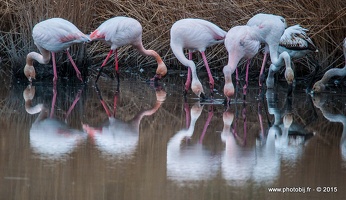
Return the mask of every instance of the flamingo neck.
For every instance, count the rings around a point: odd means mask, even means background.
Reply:
[[[345,67],[340,69],[341,68],[333,68],[329,70],[325,73],[320,81],[320,82],[324,84],[329,81],[332,77],[337,76],[345,76],[346,74],[346,65]]]
[[[50,52],[42,48],[39,48],[39,49],[41,53],[42,54],[40,54],[36,52],[31,52],[27,55],[26,62],[27,65],[33,66],[33,61],[35,60],[41,64],[46,64],[50,61],[51,57]]]

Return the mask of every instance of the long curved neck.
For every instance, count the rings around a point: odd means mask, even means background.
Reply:
[[[340,69],[341,68],[333,68],[329,70],[325,73],[320,81],[321,82],[324,84],[329,81],[332,77],[337,76],[345,76],[346,74],[346,64],[345,67]]]
[[[29,65],[33,66],[33,61],[35,60],[39,62],[41,64],[46,64],[50,61],[51,57],[51,56],[50,52],[40,47],[37,48],[40,50],[41,54],[40,54],[36,52],[30,52],[27,56],[26,60],[26,64]]]

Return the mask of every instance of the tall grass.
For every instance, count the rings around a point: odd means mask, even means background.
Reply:
[[[2,0],[0,4],[0,56],[4,58],[3,62],[9,66],[8,71],[13,71],[15,76],[22,75],[22,69],[25,64],[25,57],[28,52],[37,50],[33,43],[31,36],[31,30],[35,24],[45,19],[53,17],[61,17],[73,22],[82,32],[89,33],[104,21],[112,17],[121,15],[132,17],[140,21],[143,27],[143,43],[146,48],[156,50],[163,58],[170,69],[178,69],[182,66],[175,58],[169,47],[169,31],[172,24],[179,19],[190,17],[205,19],[217,24],[226,31],[236,25],[245,24],[250,17],[260,12],[276,14],[285,17],[288,25],[299,24],[310,30],[308,34],[312,37],[320,51],[315,56],[323,68],[322,72],[330,67],[339,67],[343,65],[341,44],[346,35],[346,1],[342,0],[244,0],[221,0],[217,1],[211,0],[194,1],[188,0],[174,1],[150,0],[146,1],[132,0],[81,0],[63,1],[41,0]],[[71,46],[71,51],[75,58],[89,69],[92,75],[100,65],[109,49],[106,45],[97,42],[86,45],[77,45]],[[149,69],[157,63],[149,57],[140,56],[130,46],[119,49],[121,69],[135,69],[142,67]],[[227,54],[223,44],[216,47],[208,49],[206,53],[209,58],[214,72],[220,72],[227,61]],[[302,68],[296,76],[303,76],[312,70],[305,59],[299,61],[297,65],[306,66]],[[253,63],[252,72],[258,74],[258,64],[263,56],[259,54]],[[199,60],[198,67],[202,67],[203,63]]]

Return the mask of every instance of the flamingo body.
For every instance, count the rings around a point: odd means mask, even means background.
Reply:
[[[122,46],[129,45],[137,49],[140,54],[147,56],[151,56],[155,58],[158,64],[155,79],[161,79],[161,77],[165,76],[167,72],[166,66],[162,60],[158,53],[153,50],[148,50],[143,47],[142,40],[142,27],[140,23],[136,20],[132,18],[122,16],[118,16],[107,20],[100,25],[97,29],[90,34],[90,40],[101,40],[110,45],[111,49],[108,55],[102,65],[101,70],[104,66],[112,53],[115,52],[115,60],[116,64],[115,68],[118,75],[118,66],[117,49]],[[99,76],[101,71],[100,71],[97,77],[96,82],[97,82]]]
[[[270,88],[274,87],[274,81],[273,77],[275,72],[277,72],[280,68],[276,66],[278,65],[284,60],[286,66],[285,77],[288,83],[291,84],[293,83],[294,75],[293,71],[291,67],[291,60],[289,54],[286,52],[279,53],[278,51],[281,37],[283,34],[287,26],[286,21],[283,17],[276,15],[259,13],[254,16],[248,21],[247,25],[254,27],[259,36],[258,39],[261,43],[265,43],[266,47],[269,48],[269,51],[272,64],[269,70],[267,82],[267,87]],[[263,70],[266,60],[266,53],[263,61],[261,69],[260,76],[262,76]]]
[[[72,45],[77,43],[81,43],[90,41],[88,36],[81,32],[75,25],[68,21],[64,19],[60,18],[52,18],[46,20],[39,23],[34,26],[32,36],[35,44],[39,50],[41,54],[35,52],[31,52],[27,55],[26,64],[24,68],[24,72],[26,76],[30,82],[35,78],[36,74],[35,70],[33,66],[33,61],[35,60],[42,64],[47,64],[50,59],[50,51],[53,58],[54,80],[57,80],[56,66],[55,59],[55,53],[65,50],[76,72],[79,79],[82,80],[81,75],[78,69],[68,51],[68,48]]]
[[[260,46],[260,42],[258,39],[258,35],[253,27],[247,26],[235,26],[229,30],[226,36],[225,41],[225,45],[228,52],[228,63],[223,69],[225,80],[224,92],[225,96],[229,99],[234,93],[234,87],[232,81],[232,75],[237,67],[239,61],[243,58],[250,59],[256,55],[259,50]]]
[[[213,87],[214,81],[210,72],[210,70],[204,53],[207,47],[209,47],[219,43],[222,43],[227,33],[216,25],[208,21],[200,19],[186,18],[188,19],[182,19],[174,23],[170,31],[170,45],[173,52],[177,59],[185,66],[189,68],[187,83],[184,85],[186,86],[185,91],[189,90],[190,82],[190,73],[192,76],[192,83],[191,87],[193,92],[198,96],[204,95],[204,91],[201,83],[198,78],[195,63],[191,60],[187,59],[184,54],[184,49],[188,49],[190,53],[197,51],[201,52],[205,64],[208,71],[209,81],[211,85],[211,90]]]

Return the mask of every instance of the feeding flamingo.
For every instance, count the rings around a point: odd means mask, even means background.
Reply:
[[[297,24],[286,28],[283,34],[280,39],[280,45],[279,43],[278,53],[280,54],[285,51],[288,53],[291,59],[298,59],[303,57],[313,52],[318,52],[317,48],[311,39],[307,36],[306,31],[308,31],[307,29],[303,28],[299,25]],[[268,75],[267,81],[267,85],[273,85],[274,81],[274,77],[272,76],[275,74],[270,74],[272,75]],[[319,65],[315,60],[310,60],[313,61],[315,65],[315,69],[311,79],[312,81],[319,68]],[[261,85],[261,83],[263,79],[262,77],[264,69],[264,65],[262,65],[260,76],[259,84]],[[283,60],[281,60],[275,65],[279,68],[280,68],[284,65]],[[266,49],[265,54],[270,50]],[[310,89],[310,85],[312,84],[309,84],[308,89]],[[307,57],[311,59],[313,58]]]
[[[76,72],[78,79],[82,80],[81,74],[73,60],[68,50],[69,47],[73,44],[86,42],[90,41],[88,37],[78,29],[75,25],[68,21],[64,19],[60,18],[52,18],[43,21],[39,23],[34,26],[32,35],[35,43],[41,54],[34,52],[30,52],[27,56],[26,60],[26,64],[24,68],[24,73],[30,82],[36,78],[36,74],[35,69],[33,65],[34,60],[38,61],[41,64],[46,64],[51,60],[50,51],[52,56],[53,68],[54,75],[53,82],[57,81],[57,74],[55,57],[55,53],[61,51],[66,50],[67,55]]]
[[[191,89],[198,97],[205,98],[203,87],[197,76],[196,67],[195,63],[192,60],[192,52],[199,51],[201,54],[208,74],[211,93],[213,95],[214,84],[214,80],[210,71],[210,70],[205,53],[206,48],[214,45],[220,43],[222,43],[227,33],[216,25],[206,20],[198,19],[186,18],[188,19],[182,19],[174,23],[170,31],[171,36],[170,41],[170,45],[173,52],[176,57],[183,65],[188,67],[188,72],[187,79],[185,85],[185,90],[184,94],[185,96],[191,84]],[[183,48],[188,49],[189,53],[189,58],[187,59],[184,54]],[[191,74],[192,76],[192,83],[191,80]]]
[[[257,38],[259,37],[256,31],[254,31],[254,28],[249,26],[235,26],[229,30],[225,38],[225,45],[228,52],[228,61],[227,65],[223,68],[224,78],[225,78],[224,93],[228,100],[234,95],[234,86],[232,82],[232,75],[236,69],[239,62],[242,58],[248,59],[247,65],[246,78],[246,85],[243,87],[246,87],[248,79],[248,69],[250,62],[251,58],[256,55],[260,47],[260,42]]]
[[[325,89],[325,85],[332,77],[337,76],[345,76],[346,74],[346,64],[345,65],[345,67],[341,68],[334,68],[330,69],[323,75],[322,79],[316,82],[313,87],[312,92],[318,93],[324,91]],[[346,63],[346,38],[345,38],[343,42],[343,52],[345,59],[345,63]]]
[[[285,19],[283,17],[276,15],[259,13],[252,17],[247,23],[248,26],[254,27],[255,32],[259,35],[257,39],[262,43],[265,43],[267,49],[269,48],[270,57],[272,63],[269,70],[268,77],[270,77],[282,67],[277,66],[284,60],[286,68],[285,75],[286,81],[287,79],[288,84],[292,85],[294,78],[294,73],[291,67],[291,60],[289,54],[285,51],[279,54],[279,48],[280,40],[287,26]],[[274,80],[271,78],[269,82],[267,78],[267,88],[274,88]],[[262,69],[266,61],[267,53],[266,53],[263,60]],[[262,75],[260,73],[260,78]]]
[[[111,49],[108,54],[101,66],[96,79],[95,83],[97,82],[104,66],[105,66],[109,58],[114,52],[115,56],[115,68],[118,82],[119,82],[118,57],[117,49],[122,46],[127,45],[131,45],[141,54],[147,56],[151,56],[155,58],[158,64],[157,70],[153,80],[157,80],[161,78],[166,75],[167,71],[166,66],[157,52],[153,50],[148,50],[143,47],[142,38],[142,27],[140,23],[136,20],[132,18],[120,16],[109,19],[104,22],[94,31],[90,35],[90,40],[101,40],[111,46]]]

